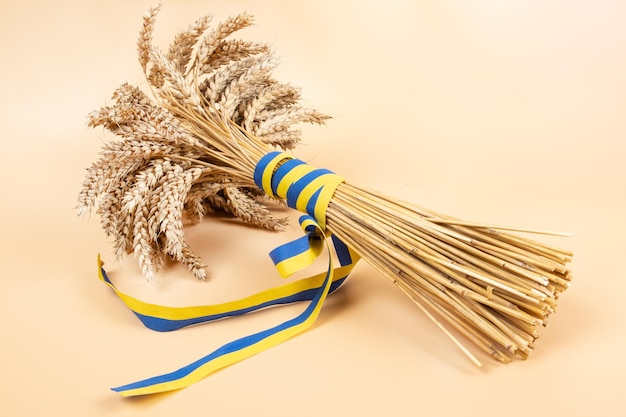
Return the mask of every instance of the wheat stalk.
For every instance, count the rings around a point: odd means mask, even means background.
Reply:
[[[271,230],[282,230],[285,219],[275,219],[259,199],[264,194],[253,181],[254,170],[262,157],[275,148],[292,149],[300,138],[293,125],[304,122],[323,123],[328,116],[299,106],[300,94],[294,87],[275,81],[270,73],[277,63],[266,45],[227,39],[232,33],[251,24],[252,17],[245,14],[230,18],[212,30],[207,15],[177,35],[166,54],[150,43],[158,8],[152,8],[145,17],[138,44],[139,59],[156,101],[130,85],[123,85],[114,95],[115,104],[90,114],[89,125],[102,126],[122,138],[106,146],[100,159],[90,167],[79,196],[78,213],[85,214],[97,207],[105,232],[114,239],[117,253],[134,252],[145,276],[151,278],[167,257],[185,264],[198,279],[207,276],[203,262],[185,243],[182,218],[187,215],[194,223],[215,210],[225,211],[247,223]],[[480,361],[455,337],[455,332],[503,363],[515,357],[526,358],[531,352],[539,330],[555,310],[558,298],[572,278],[567,266],[573,253],[522,237],[514,232],[552,233],[466,222],[389,197],[344,181],[335,191],[326,211],[326,231],[340,238],[405,293],[478,365]]]

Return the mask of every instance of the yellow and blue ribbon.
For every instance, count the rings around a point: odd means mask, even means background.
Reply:
[[[282,245],[270,252],[270,256],[281,276],[288,277],[310,265],[325,249],[328,255],[328,267],[326,272],[267,290],[239,300],[215,305],[184,307],[168,307],[143,302],[119,291],[110,280],[102,266],[102,261],[98,258],[99,278],[110,286],[121,299],[136,315],[147,328],[158,331],[171,331],[192,325],[240,315],[273,306],[303,301],[311,301],[305,310],[296,317],[271,328],[231,342],[198,360],[175,371],[112,389],[125,396],[143,395],[179,389],[189,386],[215,371],[250,357],[282,342],[308,329],[316,319],[328,294],[334,291],[342,285],[357,262],[358,256],[333,234],[328,240],[324,228],[326,208],[335,190],[343,179],[330,171],[323,169],[316,169],[283,153],[273,151],[260,160],[254,174],[255,182],[269,195],[286,199],[289,206],[308,213],[299,219],[305,235],[295,241]],[[339,267],[334,268],[334,257],[339,261]]]

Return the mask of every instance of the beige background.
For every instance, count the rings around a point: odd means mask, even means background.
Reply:
[[[314,329],[269,351],[220,372],[187,389],[171,394],[127,401],[108,388],[175,369],[236,338],[294,316],[303,306],[288,307],[166,334],[147,331],[96,277],[95,254],[102,252],[113,279],[125,290],[144,299],[175,305],[225,301],[280,282],[265,253],[299,233],[295,224],[285,234],[270,234],[225,221],[209,221],[188,231],[189,240],[210,265],[211,280],[198,283],[178,267],[159,275],[156,283],[146,283],[137,272],[134,259],[115,262],[95,216],[87,220],[76,219],[73,207],[84,173],[110,135],[86,127],[86,113],[107,103],[114,88],[126,81],[145,87],[135,55],[135,42],[143,13],[152,1],[2,1],[0,8],[1,93],[0,124],[2,139],[0,174],[2,180],[0,290],[0,408],[6,416],[67,415],[234,415],[310,416],[315,415],[404,415],[623,416],[624,386],[625,279],[623,270],[626,197],[626,118],[626,1],[587,1],[166,1],[157,28],[157,42],[164,47],[178,30],[210,10],[220,19],[245,10],[256,16],[257,25],[239,34],[247,39],[271,41],[282,62],[278,76],[301,87],[308,103],[336,117],[325,127],[307,128],[299,155],[365,185],[442,212],[472,220],[569,231],[575,236],[553,241],[575,251],[574,281],[529,361],[500,366],[486,359],[484,368],[476,369],[401,293],[364,263],[359,265],[345,288],[330,299]]]

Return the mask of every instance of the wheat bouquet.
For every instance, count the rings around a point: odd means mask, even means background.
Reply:
[[[282,275],[287,276],[311,263],[322,251],[328,251],[328,271],[239,300],[218,305],[177,308],[151,305],[118,292],[99,262],[99,274],[148,327],[163,332],[198,323],[246,313],[274,305],[306,300],[311,301],[300,316],[267,330],[229,343],[206,357],[173,372],[113,389],[125,395],[138,395],[183,388],[212,372],[281,342],[311,326],[326,296],[343,282],[357,260],[361,257],[399,288],[452,339],[475,364],[480,365],[471,347],[484,351],[500,362],[529,357],[541,326],[555,310],[558,295],[568,287],[571,277],[566,265],[571,261],[572,253],[525,238],[516,233],[533,231],[466,222],[354,185],[329,170],[313,168],[286,152],[297,145],[301,133],[293,127],[300,123],[323,123],[328,116],[300,105],[300,91],[271,77],[277,62],[266,44],[230,39],[232,33],[253,23],[251,15],[241,14],[211,27],[211,16],[204,16],[178,34],[166,52],[151,44],[158,6],[145,15],[138,43],[139,60],[151,90],[151,96],[126,83],[113,94],[114,104],[89,114],[89,126],[102,126],[121,138],[104,146],[100,159],[89,168],[79,196],[78,211],[83,215],[95,209],[119,256],[134,252],[142,271],[148,280],[169,259],[183,263],[198,279],[206,278],[206,267],[185,241],[183,218],[196,222],[216,211],[224,211],[252,225],[271,230],[283,230],[286,220],[273,217],[266,203],[271,200],[286,201],[289,206],[306,213],[300,220],[306,235],[273,251],[271,256]]]

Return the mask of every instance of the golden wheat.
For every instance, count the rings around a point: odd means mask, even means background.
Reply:
[[[251,16],[244,14],[230,18],[212,30],[207,15],[176,36],[166,55],[151,43],[158,6],[146,14],[138,42],[139,60],[156,99],[152,100],[133,86],[124,85],[114,93],[114,104],[89,115],[90,126],[102,126],[122,139],[105,146],[100,159],[89,168],[78,199],[78,214],[86,214],[96,207],[106,233],[113,238],[117,254],[134,251],[144,275],[150,279],[168,257],[184,264],[198,279],[206,277],[205,266],[185,241],[183,219],[186,215],[194,223],[215,210],[225,211],[245,222],[271,230],[282,230],[285,219],[275,219],[259,198],[264,194],[253,181],[253,173],[260,159],[275,148],[292,149],[300,139],[294,123],[324,123],[328,116],[299,105],[300,91],[273,79],[270,73],[277,63],[267,46],[225,39],[253,22]],[[573,253],[522,237],[512,232],[538,232],[467,222],[428,210],[343,181],[337,188],[326,211],[326,231],[337,236],[403,291],[478,365],[478,360],[454,335],[459,334],[498,360],[506,363],[514,357],[526,358],[531,353],[540,328],[556,310],[557,299],[573,279],[567,267]]]

